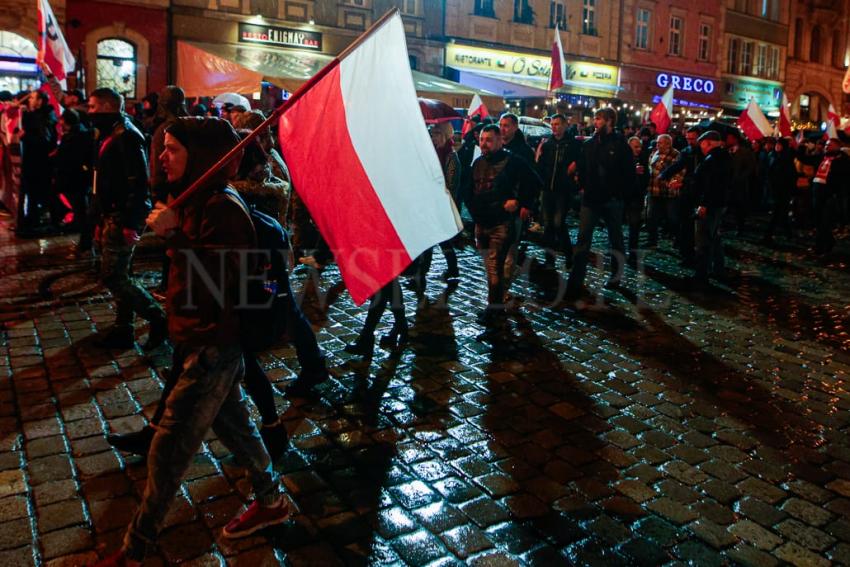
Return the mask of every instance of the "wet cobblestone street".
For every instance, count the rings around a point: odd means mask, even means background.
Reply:
[[[304,565],[684,565],[813,566],[850,564],[850,241],[845,234],[829,257],[818,259],[797,242],[764,247],[756,234],[726,240],[731,277],[713,293],[692,293],[668,243],[648,252],[641,272],[627,268],[624,288],[604,291],[605,272],[591,268],[587,281],[597,298],[582,309],[556,302],[565,274],[543,269],[543,251],[530,244],[523,274],[511,290],[521,301],[506,336],[485,342],[476,317],[484,305],[486,287],[480,258],[469,248],[459,252],[463,279],[453,290],[440,281],[442,255],[436,251],[426,299],[415,307],[413,291],[406,291],[412,341],[396,353],[377,348],[371,363],[342,352],[362,326],[366,310],[353,305],[334,267],[322,273],[296,272],[295,281],[332,367],[333,379],[319,387],[315,397],[288,399],[284,394],[298,369],[293,349],[280,346],[261,357],[275,386],[292,445],[278,466],[297,513],[290,523],[234,543],[221,538],[221,528],[251,495],[244,473],[211,433],[188,472],[150,565],[231,566]],[[6,218],[0,220],[0,316],[4,329],[0,335],[0,565],[83,566],[116,549],[139,500],[146,473],[144,460],[111,449],[104,435],[136,430],[145,424],[159,398],[171,351],[102,351],[91,346],[92,333],[111,324],[113,304],[84,263],[65,260],[72,237],[15,241]],[[139,252],[135,272],[153,287],[160,263],[149,243]]]

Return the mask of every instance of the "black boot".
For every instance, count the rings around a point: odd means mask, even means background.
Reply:
[[[273,463],[279,460],[285,452],[288,446],[288,434],[286,428],[279,420],[274,423],[269,425],[263,425],[260,429],[260,433],[265,446]]]
[[[355,354],[365,356],[369,356],[373,353],[375,338],[373,333],[364,333],[359,336],[356,342],[349,344],[344,347],[344,351],[351,354]]]
[[[163,316],[150,322],[150,328],[148,338],[141,348],[146,352],[149,352],[155,349],[164,343],[167,339],[167,319]]]
[[[381,337],[379,343],[382,348],[395,349],[408,342],[409,338],[408,331],[408,327],[406,323],[394,324],[389,333]]]
[[[324,359],[321,366],[313,370],[302,370],[297,379],[287,388],[286,393],[293,396],[300,397],[305,397],[317,385],[329,379],[329,374],[324,365]]]
[[[115,325],[107,331],[103,333],[97,333],[94,343],[98,348],[113,349],[129,349],[133,347],[135,342],[133,326],[127,325]]]
[[[142,456],[147,456],[155,431],[152,425],[147,425],[140,431],[124,434],[111,434],[106,437],[107,442],[114,447],[122,451]]]

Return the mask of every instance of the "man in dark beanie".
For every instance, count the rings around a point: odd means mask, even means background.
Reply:
[[[166,295],[170,334],[175,347],[175,361],[182,361],[182,370],[166,399],[163,417],[158,421],[147,459],[148,473],[142,502],[126,534],[121,551],[102,562],[99,566],[142,565],[148,545],[154,543],[183,477],[210,428],[247,470],[257,499],[247,509],[223,528],[224,538],[244,537],[266,527],[287,521],[290,509],[257,428],[250,419],[240,384],[245,371],[239,337],[239,319],[235,307],[239,301],[241,261],[256,244],[254,228],[247,209],[227,182],[240,163],[236,158],[175,210],[160,205],[147,217],[148,225],[165,240],[173,259]],[[226,120],[194,118],[180,118],[166,130],[162,158],[168,181],[179,195],[240,141],[237,134]]]
[[[96,343],[103,348],[129,349],[135,342],[133,322],[136,313],[151,323],[149,338],[143,346],[144,350],[151,350],[164,342],[166,338],[165,316],[161,307],[145,289],[130,277],[130,268],[135,248],[140,238],[145,218],[151,207],[147,183],[148,175],[143,136],[123,111],[123,97],[112,89],[102,88],[92,92],[89,99],[90,120],[97,131],[93,212],[98,222],[95,235],[99,240],[101,252],[101,277],[104,284],[112,293],[116,303],[116,317],[114,326],[107,333],[101,333]]]
[[[694,176],[694,195],[697,205],[695,216],[696,274],[693,282],[697,288],[706,288],[709,284],[709,276],[724,277],[725,261],[720,227],[723,217],[730,202],[730,183],[733,173],[732,159],[728,151],[724,149],[721,136],[717,131],[709,130],[698,138],[699,146],[704,158],[697,167]]]

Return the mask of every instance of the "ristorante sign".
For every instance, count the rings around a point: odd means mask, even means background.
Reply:
[[[298,48],[322,51],[322,34],[318,32],[252,24],[239,23],[239,42]]]
[[[504,75],[507,80],[511,78],[539,80],[547,83],[551,70],[551,57],[532,54],[486,49],[449,43],[446,48],[446,65],[456,69],[481,72],[493,75]],[[567,59],[565,82],[569,85],[584,85],[605,88],[617,88],[619,78],[619,68],[614,66]]]

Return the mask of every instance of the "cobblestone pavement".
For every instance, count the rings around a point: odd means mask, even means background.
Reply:
[[[210,436],[187,474],[151,565],[334,565],[339,564],[488,565],[822,565],[850,563],[850,395],[849,391],[850,241],[842,239],[836,253],[820,261],[795,244],[766,249],[753,237],[732,242],[729,253],[734,275],[718,294],[691,293],[667,245],[649,252],[642,275],[628,269],[624,290],[601,290],[605,275],[594,268],[588,276],[598,300],[581,310],[552,303],[563,279],[542,267],[540,249],[528,247],[528,273],[512,289],[524,302],[511,319],[510,336],[485,343],[475,317],[486,297],[481,263],[470,249],[460,253],[465,279],[452,291],[432,275],[427,300],[414,309],[409,293],[413,341],[398,354],[379,350],[371,363],[348,357],[341,348],[356,335],[366,313],[352,304],[333,269],[318,277],[299,275],[322,345],[330,352],[334,376],[313,399],[286,400],[283,393],[294,375],[294,352],[283,346],[264,355],[293,444],[278,467],[298,512],[291,523],[233,544],[222,539],[220,528],[249,496],[245,478],[220,443]],[[92,332],[110,323],[113,306],[84,264],[65,261],[69,237],[15,242],[5,220],[0,228],[0,314],[5,328],[0,341],[0,565],[82,566],[115,549],[137,503],[146,472],[143,461],[111,450],[104,434],[141,428],[160,394],[167,349],[147,358],[141,351],[103,352],[90,346]],[[135,269],[152,285],[157,267],[156,254],[142,249]]]

